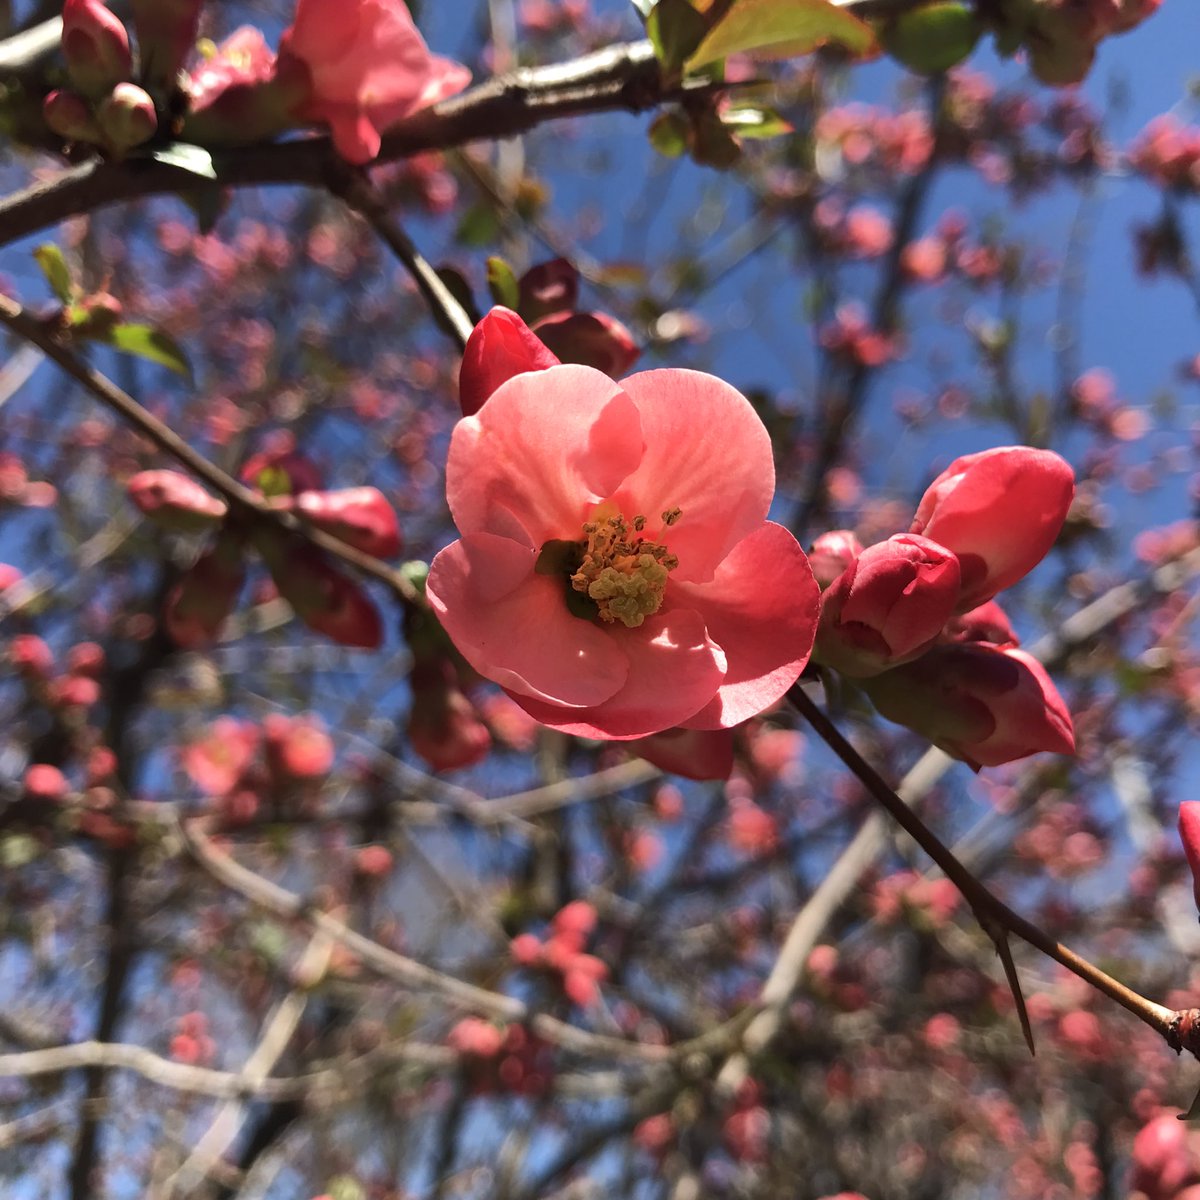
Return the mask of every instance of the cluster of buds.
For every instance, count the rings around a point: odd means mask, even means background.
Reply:
[[[476,1017],[467,1017],[457,1023],[447,1037],[447,1044],[461,1055],[465,1074],[476,1093],[500,1092],[523,1095],[539,1095],[544,1093],[552,1082],[553,1072],[550,1046],[521,1025],[498,1026]]]
[[[1023,578],[1049,551],[1063,525],[1074,494],[1073,472],[1058,455],[1025,447],[1004,447],[958,458],[928,487],[909,530],[863,550],[848,530],[819,537],[812,553],[819,580],[824,586],[814,659],[860,682],[882,716],[913,729],[975,769],[1002,764],[1039,751],[1074,752],[1074,738],[1069,712],[1041,664],[1024,652],[994,596]]]
[[[304,537],[263,520],[246,522],[189,477],[167,469],[137,473],[126,485],[131,501],[156,525],[176,533],[213,532],[210,543],[169,594],[164,617],[169,633],[178,644],[188,649],[212,642],[235,605],[245,579],[245,558],[250,542],[258,550],[279,592],[307,626],[343,645],[375,649],[382,640],[382,620],[374,605],[362,589]],[[320,478],[312,464],[290,450],[255,455],[244,467],[241,479],[267,497],[272,506],[366,554],[385,559],[399,553],[401,541],[395,510],[376,488],[360,487],[331,491],[320,490]]]
[[[1200,191],[1200,127],[1184,125],[1169,113],[1154,118],[1144,129],[1130,150],[1129,161],[1132,167],[1158,185],[1185,194],[1195,194]]]
[[[543,940],[531,933],[521,934],[511,942],[510,951],[515,962],[524,967],[544,969],[559,979],[564,994],[574,1003],[582,1007],[591,1007],[599,1001],[600,985],[608,976],[608,968],[604,961],[584,950],[597,924],[597,915],[593,906],[585,901],[571,901],[552,918],[550,936]]]
[[[202,0],[140,0],[132,6],[138,47],[137,62],[126,25],[100,0],[64,0],[61,48],[70,85],[47,94],[42,111],[49,128],[68,140],[95,145],[110,157],[119,158],[158,135],[165,113],[170,112],[181,83],[180,70],[195,41]]]
[[[616,380],[628,372],[641,354],[626,326],[605,312],[577,312],[579,277],[575,268],[562,258],[532,267],[517,282],[516,311],[497,304],[476,326],[466,345],[460,372],[460,399],[464,416],[472,416],[502,383],[520,373],[548,368],[563,363],[576,363],[597,368]]]
[[[280,799],[291,795],[305,784],[325,778],[334,763],[334,746],[320,718],[309,713],[291,717],[281,714],[269,714],[261,724],[228,716],[217,718],[203,736],[190,743],[182,752],[182,767],[198,789],[217,800],[230,819],[248,820],[256,815],[261,797]]]

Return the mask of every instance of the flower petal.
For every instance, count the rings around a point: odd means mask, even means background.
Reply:
[[[620,384],[638,407],[646,450],[639,467],[624,483],[614,499],[627,515],[644,512],[653,527],[662,512],[677,507],[683,512],[680,521],[660,537],[681,560],[672,579],[707,582],[728,552],[765,520],[773,496],[775,477],[770,436],[749,402],[733,387],[710,375],[689,370],[673,369],[637,373]]]
[[[563,579],[534,573],[535,551],[509,539],[485,532],[466,536],[438,553],[431,566],[426,589],[430,604],[459,652],[481,674],[525,698],[532,697],[569,709],[599,704],[613,696],[625,684],[628,668],[618,640],[588,621],[572,616],[565,605]]]
[[[640,628],[621,630],[617,638],[629,662],[629,677],[618,693],[603,703],[583,710],[572,711],[513,693],[515,699],[539,722],[575,736],[620,740],[643,737],[676,726],[707,703],[720,684],[726,669],[725,653],[707,634],[700,614],[683,608],[648,617]]]
[[[725,678],[711,702],[682,723],[690,729],[729,728],[773,705],[799,677],[812,651],[820,605],[820,592],[807,558],[790,532],[782,526],[768,521],[737,544],[721,564],[710,584],[669,584],[668,596],[675,602],[701,611],[710,636],[723,648],[729,662]]]
[[[453,432],[447,464],[447,498],[456,524],[462,533],[488,532],[519,539],[535,550],[553,538],[579,538],[590,510],[642,459],[643,436],[636,412],[618,386],[597,370],[575,365],[561,365],[511,378],[500,385],[476,414],[460,421]],[[617,406],[610,415],[606,410],[614,402]]]

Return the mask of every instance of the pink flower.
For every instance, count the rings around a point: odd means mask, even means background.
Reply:
[[[432,564],[426,590],[435,613],[470,666],[506,688],[521,706],[542,723],[582,736],[630,740],[674,727],[729,728],[777,701],[798,676],[812,651],[819,592],[804,554],[788,530],[765,520],[775,487],[768,432],[743,396],[715,377],[682,369],[637,373],[619,385],[591,368],[567,364],[509,379],[474,416],[461,419],[452,436],[447,465],[448,504],[463,538],[442,551]]]
[[[953,552],[961,562],[962,590],[958,604],[959,611],[970,611],[1025,576],[1045,556],[1059,534],[1075,492],[1072,468],[1054,452],[1021,446],[995,448],[956,459],[925,491],[909,531],[930,538]]]
[[[1023,651],[977,643],[940,645],[915,661],[865,681],[864,686],[880,714],[921,734],[947,753],[977,769],[1013,761],[1041,751],[1074,754],[1074,735],[1070,714],[1041,663]]]
[[[282,34],[279,60],[300,60],[307,68],[312,86],[303,110],[304,118],[329,124],[337,152],[352,163],[366,163],[379,153],[382,132],[398,121],[465,88],[471,75],[463,65],[430,53],[402,0],[298,0],[294,24]]]
[[[833,530],[818,536],[809,553],[809,560],[819,585],[824,588],[833,583],[858,557],[864,551],[861,542],[852,530]]]
[[[937,543],[915,534],[899,534],[866,549],[823,594],[816,650],[817,659],[851,677],[872,676],[920,656],[935,643],[953,612],[959,595],[960,569],[955,555]]]
[[[942,640],[949,642],[983,642],[1003,647],[1019,647],[1020,640],[1000,605],[994,601],[988,602],[951,619],[943,632]]]
[[[205,737],[188,745],[182,755],[183,767],[196,786],[207,794],[217,796],[228,794],[236,788],[253,761],[260,741],[260,731],[254,723],[223,715],[214,722]]]
[[[252,86],[265,83],[270,79],[275,63],[275,54],[267,44],[262,32],[254,26],[241,26],[216,47],[216,51],[189,74],[189,93],[193,111],[203,110],[213,104],[231,88]]]
[[[559,364],[559,360],[526,324],[518,314],[502,306],[496,306],[487,313],[475,327],[464,349],[459,378],[460,401],[464,417],[473,415],[502,383],[516,375],[527,371],[542,370]]]
[[[1198,909],[1200,906],[1200,801],[1183,801],[1180,806],[1178,821],[1179,832],[1184,851],[1193,876],[1195,897]]]

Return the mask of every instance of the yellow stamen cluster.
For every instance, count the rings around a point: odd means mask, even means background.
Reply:
[[[632,526],[619,514],[584,523],[583,530],[586,536],[582,562],[571,578],[572,587],[596,602],[599,618],[608,623],[619,621],[628,628],[638,627],[661,607],[668,575],[678,564],[678,560],[664,545],[636,536],[645,528],[646,518],[640,515],[633,518]],[[677,509],[663,516],[665,524],[674,524],[680,516]]]

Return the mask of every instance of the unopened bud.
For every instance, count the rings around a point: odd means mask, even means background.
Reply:
[[[380,491],[373,487],[358,487],[329,492],[317,491],[302,492],[294,499],[294,510],[314,525],[356,549],[379,558],[391,558],[399,553],[402,542],[395,510]]]
[[[111,152],[119,156],[149,140],[158,130],[157,116],[152,98],[143,88],[131,83],[121,83],[99,104],[96,115],[105,143]]]
[[[128,34],[121,20],[99,0],[66,0],[63,7],[61,45],[69,76],[73,85],[86,95],[97,97],[130,78],[132,71],[132,57]]]
[[[43,102],[43,116],[49,129],[69,140],[98,143],[104,139],[88,103],[74,91],[60,89],[48,93]]]
[[[195,481],[180,473],[169,470],[142,471],[131,478],[126,485],[129,497],[144,515],[165,529],[180,533],[198,532],[209,528],[223,519],[227,511],[225,502],[212,496]]]

